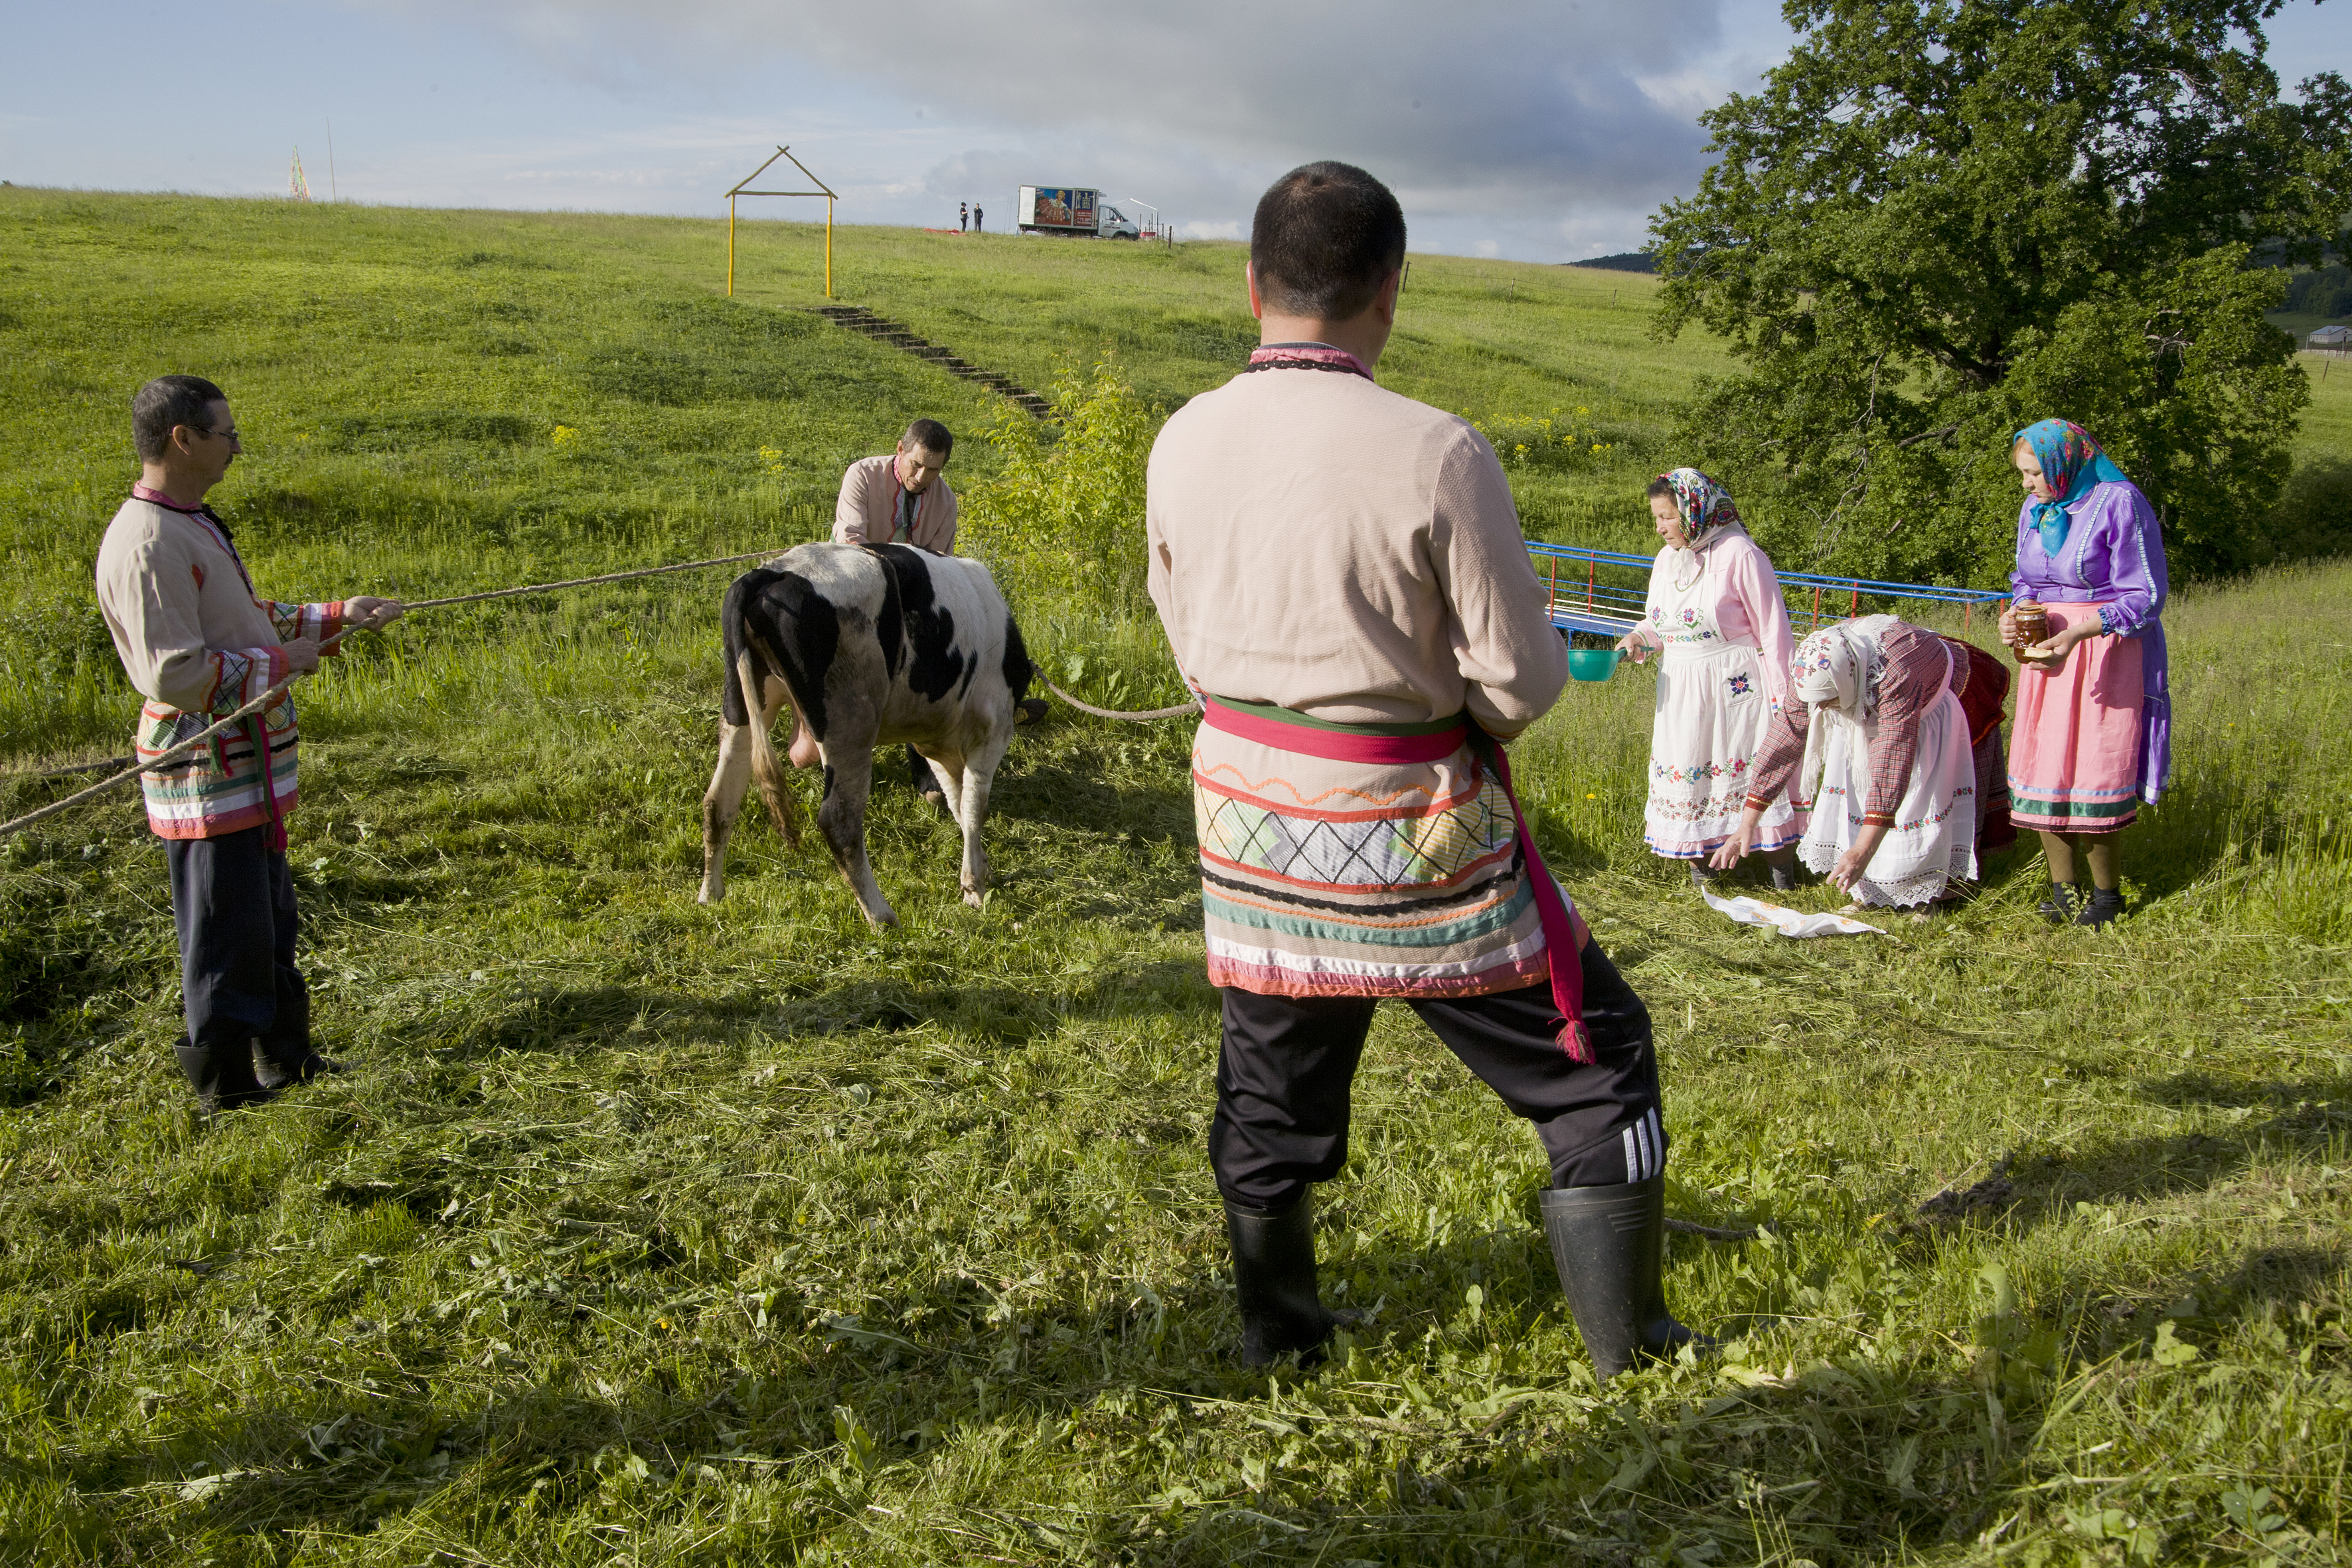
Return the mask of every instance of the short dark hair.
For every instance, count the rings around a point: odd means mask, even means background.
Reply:
[[[135,449],[142,461],[158,461],[169,447],[172,429],[183,425],[208,430],[207,417],[210,403],[227,400],[225,391],[205,378],[184,374],[168,374],[150,380],[135,393],[131,406]]]
[[[1250,257],[1261,300],[1286,312],[1332,321],[1350,320],[1370,309],[1386,275],[1402,267],[1406,250],[1406,226],[1400,205],[1388,188],[1362,168],[1327,160],[1300,166],[1281,177],[1262,196],[1254,214]]]
[[[910,447],[935,453],[944,459],[951,456],[954,438],[948,427],[937,420],[926,417],[916,419],[907,428],[899,443],[902,449]]]
[[[1654,500],[1662,497],[1675,497],[1675,492],[1672,484],[1664,476],[1660,476],[1650,482],[1645,490],[1645,498]],[[1676,498],[1677,510],[1679,510],[1679,499]]]

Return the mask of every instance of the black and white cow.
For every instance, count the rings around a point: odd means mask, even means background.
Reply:
[[[735,580],[722,607],[726,659],[718,763],[704,800],[705,870],[698,901],[713,903],[725,897],[724,852],[750,783],[756,780],[772,821],[789,845],[799,845],[799,811],[769,730],[785,705],[796,715],[789,758],[794,766],[822,765],[824,784],[818,826],[868,921],[880,927],[898,919],[875,881],[865,847],[864,828],[877,744],[908,742],[929,763],[962,837],[961,888],[967,903],[980,904],[989,873],[980,837],[993,773],[1012,740],[1016,709],[1033,673],[1023,638],[986,567],[974,561],[910,548],[814,542],[800,545]]]

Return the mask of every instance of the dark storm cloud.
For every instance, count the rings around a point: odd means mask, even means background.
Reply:
[[[1641,208],[1691,184],[1703,163],[1685,64],[1718,42],[1718,0],[1656,0],[1640,5],[1499,3],[1444,5],[1423,0],[1180,0],[1142,5],[1058,0],[907,0],[887,7],[819,5],[808,0],[385,0],[384,7],[486,20],[538,44],[581,73],[606,79],[710,69],[714,47],[736,61],[793,56],[958,119],[1052,139],[1081,132],[1153,160],[1189,202],[1223,189],[1226,202],[1265,174],[1312,157],[1342,157],[1377,170],[1421,214],[1521,213],[1576,204]]]

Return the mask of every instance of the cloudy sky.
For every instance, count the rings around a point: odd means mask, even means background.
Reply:
[[[298,144],[315,194],[380,204],[564,208],[718,216],[724,189],[784,141],[842,195],[842,221],[950,226],[958,200],[978,200],[1003,227],[1020,184],[1076,183],[1156,204],[1182,234],[1236,237],[1270,177],[1308,157],[1343,157],[1381,173],[1404,199],[1416,248],[1554,261],[1635,248],[1658,202],[1690,190],[1703,163],[1696,112],[1759,78],[1788,46],[1776,0],[906,0],[886,6],[773,0],[213,0],[196,4],[14,4],[0,66],[0,177],[23,184],[282,195]],[[2273,55],[2289,80],[2319,68],[2352,71],[2352,0],[2297,1],[2272,29]]]

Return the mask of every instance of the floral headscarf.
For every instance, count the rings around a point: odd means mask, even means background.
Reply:
[[[1685,466],[1658,476],[1669,487],[1683,518],[1687,548],[1696,553],[1728,529],[1745,531],[1738,511],[1727,491],[1705,473]]]
[[[1870,728],[1874,718],[1886,656],[1881,638],[1900,622],[1895,616],[1878,614],[1816,629],[1796,648],[1791,668],[1795,695],[1811,709],[1798,791],[1807,798],[1816,798],[1819,775],[1824,764],[1824,739],[1832,723],[1842,722],[1856,728],[1866,763]]]
[[[2126,476],[2101,449],[2086,431],[2069,421],[2049,417],[2012,434],[2011,447],[2021,441],[2032,450],[2050,488],[2058,493],[2058,500],[2038,502],[2033,514],[2045,553],[2054,558],[2064,543],[2072,521],[2067,509],[2085,498],[2096,483],[2126,481]]]

